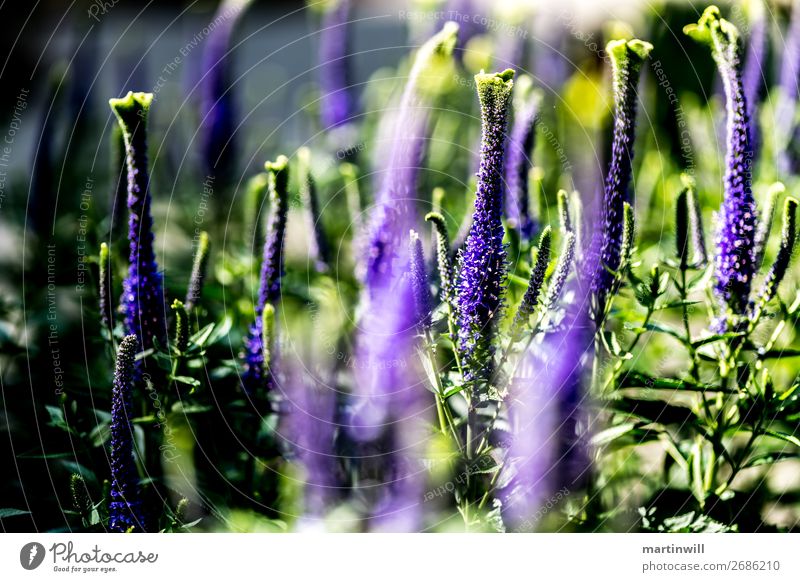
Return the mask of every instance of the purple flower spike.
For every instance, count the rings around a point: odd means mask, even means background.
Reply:
[[[754,10],[751,20],[750,34],[747,43],[746,57],[742,77],[742,81],[750,126],[750,133],[753,146],[754,158],[758,149],[759,135],[759,129],[757,111],[765,85],[765,61],[767,46],[767,25],[762,0],[755,0],[749,4]]]
[[[509,532],[536,531],[546,503],[555,506],[569,495],[581,489],[586,481],[591,467],[588,451],[587,435],[582,427],[586,426],[586,395],[582,384],[587,363],[592,356],[593,328],[583,315],[571,317],[562,330],[547,334],[541,345],[526,352],[510,387],[513,397],[510,412],[513,430],[512,442],[501,480],[502,486],[503,518]]]
[[[114,532],[146,531],[138,489],[138,476],[133,456],[133,434],[130,422],[132,415],[132,406],[131,402],[135,372],[134,362],[138,343],[136,335],[128,335],[119,344],[113,384],[111,419],[111,485],[109,511],[109,528]]]
[[[709,45],[721,76],[725,90],[727,107],[727,137],[726,170],[724,180],[724,199],[719,215],[719,228],[716,241],[716,291],[726,311],[724,318],[729,319],[730,315],[742,315],[746,310],[755,269],[756,206],[751,187],[752,148],[748,120],[748,111],[742,83],[741,68],[741,50],[738,33],[734,25],[720,17],[719,9],[713,5],[705,10],[698,23],[685,27],[684,32],[699,41]]]
[[[265,241],[260,274],[258,298],[255,307],[255,318],[245,342],[244,368],[242,375],[242,383],[246,394],[257,394],[268,387],[267,376],[264,364],[263,317],[266,304],[275,304],[280,297],[281,288],[280,284],[283,273],[283,246],[286,228],[288,204],[288,159],[284,156],[279,156],[275,162],[267,162],[265,166],[269,176],[270,209],[268,229]]]
[[[422,241],[416,231],[412,230],[410,232],[409,252],[410,258],[410,276],[415,305],[415,315],[419,326],[424,329],[430,328],[431,324],[431,300],[430,287],[426,270]]]
[[[320,32],[320,83],[322,92],[321,103],[321,120],[325,129],[331,129],[351,122],[355,114],[355,98],[352,91],[351,70],[350,40],[352,33],[350,24],[351,4],[350,0],[335,0],[330,7],[326,7]]]
[[[424,493],[425,471],[418,461],[424,454],[429,417],[423,373],[418,364],[415,298],[409,273],[411,262],[408,240],[408,232],[417,226],[413,201],[416,188],[417,170],[425,142],[426,111],[431,97],[421,85],[432,66],[445,64],[450,60],[459,26],[449,22],[418,51],[396,115],[388,127],[390,133],[384,138],[391,148],[380,158],[386,160],[370,226],[369,236],[370,246],[356,342],[355,378],[348,432],[359,450],[366,490],[373,501],[367,511],[372,529],[383,531],[418,531],[421,527],[421,505]]]
[[[610,41],[605,50],[611,60],[613,79],[613,91],[615,112],[611,159],[604,185],[603,200],[586,260],[586,276],[591,282],[591,289],[595,293],[601,312],[607,295],[611,291],[615,278],[615,272],[620,268],[624,226],[624,203],[630,200],[628,190],[632,175],[632,164],[635,127],[637,88],[642,64],[652,49],[652,45],[639,39]]]
[[[509,69],[499,73],[491,74],[479,73],[475,78],[481,108],[482,128],[481,156],[477,182],[477,191],[472,223],[460,260],[457,296],[457,306],[459,322],[459,344],[467,369],[467,379],[488,378],[491,373],[493,350],[492,339],[502,311],[507,266],[505,248],[503,244],[504,230],[502,223],[502,211],[504,156],[506,129],[514,72]]]
[[[519,100],[515,99],[515,103],[519,103],[519,107],[515,107],[514,119],[509,140],[505,174],[506,186],[506,214],[510,228],[518,229],[524,242],[530,240],[537,227],[529,212],[529,198],[528,175],[533,164],[531,157],[534,149],[535,125],[538,113],[539,95],[529,90],[532,81],[525,75],[519,79],[515,91],[521,95]]]
[[[206,176],[220,176],[226,180],[232,171],[235,154],[234,136],[236,127],[236,117],[235,106],[231,84],[231,70],[230,43],[236,24],[252,0],[224,0],[220,5],[214,17],[202,56],[201,105],[201,150]]]
[[[165,308],[161,274],[158,269],[153,246],[154,240],[152,219],[150,209],[151,204],[150,183],[148,169],[146,133],[146,122],[153,95],[149,93],[135,93],[129,92],[126,97],[109,101],[121,127],[125,143],[128,178],[128,198],[129,222],[128,237],[130,249],[129,254],[129,273],[123,284],[123,293],[121,301],[125,315],[125,333],[136,335],[142,350],[153,349],[155,341],[164,348],[166,340]]]
[[[425,92],[421,86],[430,70],[450,59],[456,42],[458,25],[449,21],[439,32],[421,46],[416,56],[396,114],[387,120],[386,132],[381,141],[389,144],[389,149],[378,157],[386,162],[379,172],[380,178],[374,210],[370,218],[365,282],[371,293],[376,281],[383,279],[392,262],[397,258],[394,251],[400,243],[404,245],[408,231],[416,225],[412,202],[416,199],[418,175],[426,144],[427,114],[431,99],[430,92]]]

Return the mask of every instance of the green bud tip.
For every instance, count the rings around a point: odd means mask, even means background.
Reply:
[[[121,122],[125,122],[128,115],[132,113],[139,113],[142,117],[146,116],[154,97],[152,93],[136,92],[128,92],[127,96],[120,98],[113,98],[109,100],[109,104],[112,110]]]
[[[289,162],[288,158],[284,155],[280,155],[275,161],[267,161],[265,164],[265,168],[268,172],[275,173],[279,173],[287,170]]]
[[[738,31],[734,25],[721,17],[720,9],[716,6],[712,5],[705,9],[697,23],[686,25],[683,30],[685,34],[698,41],[709,45],[712,49],[717,50],[715,44],[720,43],[730,45],[735,45],[738,41],[739,35]]]
[[[607,43],[606,48],[606,52],[615,60],[622,61],[633,56],[640,62],[645,60],[653,49],[653,45],[651,43],[637,39],[628,40],[624,39],[614,40]]]

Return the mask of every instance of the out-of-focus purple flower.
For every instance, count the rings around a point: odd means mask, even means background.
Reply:
[[[392,146],[385,157],[386,164],[381,170],[381,181],[371,221],[369,254],[356,341],[355,378],[348,432],[359,450],[360,463],[370,465],[370,470],[362,469],[369,476],[362,486],[372,499],[368,511],[371,529],[382,531],[417,531],[422,527],[421,506],[424,490],[425,471],[420,462],[426,437],[427,410],[423,374],[418,365],[414,292],[408,272],[411,264],[408,241],[408,232],[417,225],[413,201],[419,156],[425,141],[427,96],[421,93],[420,81],[433,64],[451,57],[458,26],[449,22],[442,30],[419,49],[390,132],[386,137]]]
[[[457,48],[456,56],[459,61],[463,60],[465,47],[474,37],[484,33],[486,29],[476,0],[448,0],[442,12],[444,20],[458,24],[459,27],[456,46]]]
[[[355,98],[352,87],[352,71],[350,49],[352,33],[350,22],[351,12],[351,0],[335,0],[326,6],[322,21],[319,46],[321,99],[321,118],[324,129],[331,129],[352,122],[356,109]]]
[[[537,227],[529,213],[529,196],[528,175],[531,168],[535,136],[535,124],[538,112],[538,95],[531,91],[526,92],[526,84],[530,90],[530,77],[524,76],[518,80],[515,90],[520,96],[519,100],[515,99],[514,119],[507,146],[507,156],[505,172],[506,195],[505,199],[507,219],[510,227],[518,229],[524,242],[530,240]]]
[[[203,165],[206,176],[219,177],[226,181],[233,170],[236,148],[234,140],[236,125],[236,111],[231,81],[231,67],[230,46],[233,32],[239,19],[252,0],[224,0],[220,5],[210,25],[202,56],[202,77],[200,83],[200,107],[201,121],[200,134]]]
[[[288,159],[284,156],[279,156],[275,162],[267,162],[265,166],[269,176],[270,209],[268,229],[265,241],[260,274],[258,296],[255,306],[255,319],[251,326],[245,342],[245,351],[242,375],[242,384],[246,393],[251,395],[258,394],[268,386],[268,375],[264,365],[263,320],[264,309],[267,304],[274,304],[280,298],[281,280],[283,273],[283,247],[286,228],[288,205]]]
[[[606,54],[610,57],[612,66],[614,105],[615,109],[611,159],[604,185],[603,199],[585,262],[585,275],[591,282],[591,289],[596,294],[598,306],[604,305],[607,294],[611,291],[615,278],[614,273],[620,268],[624,226],[624,205],[629,199],[628,189],[632,174],[632,165],[635,125],[637,89],[642,63],[652,49],[652,45],[639,39],[610,41],[606,48]]]
[[[525,354],[509,389],[514,397],[510,412],[513,438],[501,479],[502,514],[509,532],[536,531],[538,518],[544,513],[542,509],[549,502],[552,506],[583,487],[590,472],[586,426],[587,397],[583,384],[587,362],[591,358],[594,329],[584,314],[570,317],[560,330],[547,334],[541,344],[532,345]]]
[[[742,315],[746,310],[755,269],[756,206],[751,187],[752,148],[749,129],[747,106],[742,84],[741,67],[741,50],[738,33],[734,25],[721,18],[718,7],[712,6],[705,10],[698,23],[685,27],[685,33],[709,46],[720,73],[725,91],[727,108],[727,144],[723,202],[719,215],[719,226],[716,241],[716,291],[728,315]]]
[[[757,111],[765,85],[765,61],[767,46],[767,25],[762,0],[755,0],[749,4],[755,10],[751,18],[750,33],[747,42],[746,56],[742,76],[743,89],[749,121],[752,146],[755,159],[760,137]]]
[[[786,40],[783,48],[779,84],[781,90],[776,108],[775,119],[775,126],[777,134],[778,163],[782,172],[794,173],[798,166],[797,152],[791,146],[794,139],[797,135],[798,129],[795,118],[800,90],[800,0],[792,1],[790,24],[786,34]]]
[[[123,292],[121,301],[125,315],[125,333],[136,335],[142,350],[152,349],[155,341],[162,347],[166,346],[166,335],[165,310],[162,277],[155,259],[152,216],[150,211],[151,199],[147,154],[146,125],[149,109],[153,96],[149,93],[135,93],[129,92],[125,98],[110,99],[110,105],[118,120],[125,141],[128,178],[128,197],[127,201],[129,213],[128,233],[129,247],[129,273],[123,284]]]
[[[476,75],[475,79],[481,107],[482,129],[481,157],[477,183],[477,191],[472,223],[459,263],[457,306],[459,327],[459,344],[468,379],[488,378],[491,373],[494,349],[493,336],[502,311],[507,269],[505,248],[503,244],[504,230],[502,222],[504,153],[506,129],[514,72],[510,69],[500,73]]]
[[[287,382],[276,386],[283,396],[281,434],[291,450],[289,456],[301,464],[304,470],[304,498],[303,516],[300,521],[300,530],[321,529],[326,512],[339,495],[337,473],[337,460],[334,450],[334,442],[337,429],[334,420],[336,401],[335,389],[308,374],[306,364],[293,359],[289,362],[284,361],[283,371]]]
[[[116,532],[126,532],[130,530],[141,532],[146,531],[145,523],[138,491],[138,475],[133,456],[133,431],[130,421],[132,414],[132,406],[131,401],[135,374],[134,363],[138,343],[136,335],[128,335],[119,344],[112,391],[111,429],[111,484],[109,510],[109,528]]]
[[[443,29],[420,47],[411,70],[397,110],[388,120],[381,141],[390,145],[389,149],[378,157],[383,164],[376,173],[380,181],[369,225],[365,280],[369,290],[373,280],[382,278],[390,263],[394,260],[393,251],[399,241],[404,240],[409,230],[415,226],[416,219],[413,207],[415,202],[419,170],[425,148],[430,94],[422,91],[420,85],[430,68],[451,57],[455,45],[458,25],[448,21]]]

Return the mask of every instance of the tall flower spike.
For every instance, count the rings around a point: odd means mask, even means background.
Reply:
[[[573,230],[572,218],[570,212],[570,205],[569,196],[565,190],[559,190],[557,194],[557,202],[559,217],[560,228],[562,233],[572,232]]]
[[[200,83],[201,101],[201,147],[205,176],[219,177],[226,182],[232,174],[235,155],[235,142],[236,120],[235,103],[231,84],[232,68],[230,49],[231,40],[235,27],[251,0],[224,0],[220,5],[214,17],[214,27],[209,26],[209,32],[202,56],[202,66],[203,76]]]
[[[355,100],[352,89],[350,43],[352,33],[350,24],[351,0],[334,0],[325,5],[320,34],[319,56],[320,60],[321,118],[324,129],[331,129],[351,122],[355,114]]]
[[[146,531],[138,488],[138,475],[133,456],[133,432],[130,420],[132,416],[132,394],[135,374],[134,363],[138,343],[136,335],[128,335],[119,344],[113,384],[111,418],[111,486],[109,510],[109,528],[114,532]]]
[[[109,296],[111,292],[111,285],[110,262],[109,248],[107,243],[103,242],[100,247],[99,256],[99,310],[103,327],[111,333],[113,329],[111,307]]]
[[[453,301],[455,285],[454,281],[453,264],[450,254],[450,245],[448,231],[444,217],[438,213],[431,212],[425,216],[425,220],[433,224],[436,232],[437,265],[439,274],[441,300],[449,304]]]
[[[443,26],[442,30],[421,46],[416,55],[396,113],[388,119],[388,125],[384,128],[386,135],[380,140],[388,144],[388,151],[379,155],[385,161],[378,175],[380,183],[369,225],[368,246],[366,261],[365,280],[370,291],[397,258],[399,245],[407,249],[406,238],[409,229],[415,226],[416,219],[413,202],[417,197],[417,186],[419,170],[427,141],[428,111],[438,85],[432,79],[438,79],[442,72],[442,68],[450,65],[459,25],[449,21]]]
[[[774,263],[765,280],[757,304],[757,309],[762,310],[771,299],[776,295],[778,287],[785,276],[791,260],[797,238],[796,215],[798,201],[794,198],[788,197],[784,205],[782,234],[780,247]]]
[[[431,324],[431,308],[430,289],[427,276],[422,242],[417,232],[411,229],[409,243],[410,271],[412,290],[414,297],[416,317],[418,325],[424,329],[430,328]]]
[[[772,227],[774,217],[777,198],[785,192],[785,186],[780,182],[776,182],[771,185],[767,191],[764,207],[760,214],[760,218],[755,238],[755,248],[754,252],[756,268],[760,267]]]
[[[530,316],[537,308],[547,269],[550,262],[552,235],[551,227],[547,225],[540,236],[535,263],[530,275],[528,286],[512,323],[511,330],[512,338],[520,338],[529,322]]]
[[[699,202],[697,198],[695,181],[692,177],[686,174],[682,174],[681,179],[683,183],[686,194],[686,201],[689,225],[691,233],[691,240],[693,248],[693,267],[697,268],[705,266],[708,260],[702,214]]]
[[[509,69],[502,72],[491,74],[481,73],[475,76],[476,85],[481,107],[482,133],[480,166],[477,181],[477,191],[472,223],[459,264],[458,294],[459,344],[466,367],[467,379],[486,378],[492,373],[493,345],[494,331],[501,315],[507,266],[506,250],[503,244],[504,232],[502,221],[502,183],[505,135],[514,72]]]
[[[765,85],[765,62],[767,43],[767,36],[764,0],[751,0],[745,4],[751,14],[749,19],[750,31],[747,43],[746,56],[742,76],[742,80],[750,127],[750,133],[753,146],[754,158],[757,154],[760,137],[757,110]]]
[[[242,381],[245,393],[254,394],[268,386],[266,371],[264,366],[263,331],[263,312],[268,303],[274,304],[280,298],[280,283],[283,272],[283,245],[286,227],[288,204],[288,159],[284,156],[279,156],[275,162],[267,162],[265,166],[269,176],[270,208],[269,223],[265,242],[261,267],[258,297],[255,307],[255,318],[245,342],[244,368],[242,375]]]
[[[635,244],[635,218],[633,208],[630,203],[625,202],[623,208],[623,234],[620,255],[621,256],[619,277],[623,275],[623,271],[630,265]]]
[[[179,353],[184,353],[188,347],[189,331],[189,326],[188,311],[182,302],[176,299],[172,303],[171,308],[175,315],[175,347]]]
[[[628,188],[631,179],[635,124],[637,89],[642,64],[653,48],[649,43],[635,39],[611,41],[607,44],[606,51],[611,60],[613,75],[613,90],[615,110],[611,160],[604,185],[604,195],[587,260],[588,276],[591,281],[591,288],[597,297],[599,305],[604,305],[606,296],[610,292],[622,259],[622,250],[624,222],[624,203],[629,200]]]
[[[716,240],[716,291],[725,312],[724,319],[729,319],[730,315],[741,315],[745,312],[755,271],[754,243],[756,228],[756,207],[751,188],[752,147],[748,122],[747,106],[743,90],[741,72],[741,50],[738,33],[734,25],[721,17],[718,7],[712,6],[706,9],[697,24],[688,25],[683,29],[686,34],[709,46],[722,78],[727,101],[727,143],[724,199],[719,215],[719,228]]]
[[[527,76],[522,76],[517,82],[515,91],[520,96],[514,99],[514,118],[507,146],[507,157],[505,173],[506,189],[506,215],[510,226],[519,231],[522,239],[527,242],[532,236],[536,226],[530,215],[529,186],[528,178],[532,163],[535,135],[535,123],[537,118],[540,98],[538,93],[532,90],[532,80]]]
[[[186,297],[185,306],[187,312],[191,312],[200,298],[206,273],[210,247],[209,236],[206,231],[201,231],[199,235],[196,248]]]
[[[273,346],[275,338],[275,309],[273,305],[268,303],[264,307],[262,314],[262,333],[261,337],[262,343],[262,350],[265,372],[269,373],[273,365]]]
[[[573,264],[575,258],[576,238],[575,234],[568,231],[565,235],[561,252],[558,259],[555,270],[550,280],[544,304],[545,310],[551,310],[555,308],[560,300],[567,279]]]
[[[298,150],[298,165],[300,197],[303,204],[308,225],[309,241],[309,257],[313,260],[318,271],[324,272],[328,270],[329,260],[329,248],[321,220],[317,195],[316,183],[311,173],[311,160],[309,148],[303,147]]]
[[[688,194],[688,189],[684,188],[679,194],[676,203],[676,220],[675,225],[676,241],[676,253],[679,261],[679,265],[682,270],[687,270],[689,263],[689,255],[690,251],[689,244],[689,217]]]
[[[779,134],[778,148],[784,148],[793,135],[796,128],[795,116],[800,88],[800,0],[792,0],[791,5],[791,18],[784,47],[779,82],[781,90],[777,107],[775,126]],[[790,165],[792,161],[788,151],[783,150],[779,155],[779,160],[784,171],[791,169]]]
[[[125,315],[125,333],[136,335],[142,350],[152,349],[156,341],[163,347],[166,343],[165,308],[161,274],[158,269],[154,251],[153,224],[150,209],[151,203],[150,182],[148,170],[146,131],[147,118],[153,95],[149,93],[135,93],[129,92],[126,97],[108,101],[122,130],[125,143],[128,178],[128,194],[129,226],[128,231],[129,249],[129,273],[123,284],[123,293],[121,301]]]

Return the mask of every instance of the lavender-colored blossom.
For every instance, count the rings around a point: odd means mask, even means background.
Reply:
[[[334,0],[331,6],[326,7],[321,26],[319,51],[320,65],[321,107],[321,118],[324,129],[331,129],[351,122],[355,114],[356,106],[352,88],[352,70],[350,50],[350,42],[352,35],[350,20],[351,10],[351,0]]]
[[[536,225],[529,213],[529,194],[528,175],[531,169],[535,135],[535,124],[538,113],[538,95],[531,91],[526,95],[523,90],[524,84],[531,85],[530,77],[522,77],[517,83],[516,91],[522,95],[515,103],[514,118],[507,146],[507,158],[505,170],[506,193],[505,200],[505,210],[510,228],[518,229],[523,240],[528,242],[536,229]]]
[[[583,382],[587,365],[592,355],[593,329],[583,315],[571,315],[562,328],[545,336],[543,342],[524,353],[510,388],[513,397],[510,411],[513,437],[500,481],[503,519],[510,532],[534,531],[538,528],[537,517],[543,515],[542,508],[549,502],[551,506],[584,487],[590,468],[586,428],[586,395]]]
[[[266,169],[269,174],[270,209],[268,229],[265,241],[260,274],[258,296],[255,306],[255,317],[245,341],[245,350],[242,383],[246,394],[257,394],[268,386],[268,375],[265,367],[263,337],[263,313],[266,305],[275,303],[280,298],[281,280],[283,273],[283,247],[286,228],[288,205],[288,159],[284,156],[279,156],[275,162],[267,162]]]
[[[430,94],[422,91],[421,84],[424,75],[434,66],[450,59],[455,45],[458,25],[448,21],[442,30],[421,46],[416,56],[400,101],[398,110],[388,119],[381,141],[388,144],[390,149],[378,157],[384,162],[377,173],[379,184],[374,207],[370,219],[365,279],[369,290],[373,280],[382,278],[390,263],[395,260],[392,251],[400,240],[404,240],[409,230],[415,226],[416,217],[413,209],[416,193],[419,170],[427,141],[428,111],[430,104]]]
[[[279,386],[284,402],[281,418],[281,435],[290,448],[290,457],[298,462],[303,468],[303,515],[298,526],[302,530],[321,529],[325,513],[338,496],[338,464],[334,449],[334,444],[337,427],[334,420],[336,401],[336,393],[333,387],[312,376],[307,371],[307,363],[293,359],[283,364],[287,382]]]
[[[138,488],[138,475],[133,456],[133,431],[130,421],[132,414],[132,394],[135,374],[134,363],[138,343],[136,335],[128,335],[119,344],[113,384],[111,418],[111,485],[109,509],[109,528],[114,532],[146,531]]]
[[[765,85],[765,62],[767,46],[767,25],[762,0],[754,0],[750,5],[754,8],[755,12],[751,20],[750,28],[742,77],[743,91],[747,108],[753,152],[755,158],[760,138],[758,119],[757,113]]]
[[[414,293],[408,272],[411,262],[407,237],[410,230],[416,227],[416,214],[413,206],[419,157],[425,142],[424,129],[427,124],[425,109],[429,102],[429,96],[421,92],[420,81],[431,65],[451,58],[458,26],[449,22],[441,31],[419,49],[397,112],[385,137],[391,148],[381,159],[386,162],[380,173],[382,178],[371,217],[365,290],[362,295],[356,347],[354,390],[350,398],[352,413],[349,420],[348,435],[356,443],[362,471],[374,480],[366,485],[372,502],[367,510],[371,529],[382,531],[418,531],[421,527],[421,505],[424,492],[424,469],[419,461],[425,441],[427,417],[426,394],[422,371],[418,364]]]
[[[153,95],[149,93],[135,93],[129,92],[125,98],[110,99],[110,105],[116,116],[124,136],[126,151],[126,162],[128,174],[128,197],[127,201],[129,213],[128,233],[129,247],[129,273],[123,284],[123,292],[121,301],[125,315],[125,333],[136,335],[142,350],[152,349],[156,341],[162,347],[166,345],[166,331],[164,298],[161,275],[155,258],[150,186],[147,155],[146,122]]]
[[[466,45],[476,36],[485,33],[486,29],[485,20],[480,13],[477,0],[448,0],[441,13],[446,21],[455,22],[459,27],[457,41],[457,49],[456,56],[459,61],[463,60]]]
[[[719,9],[713,5],[705,10],[697,24],[685,27],[684,31],[695,39],[708,45],[719,70],[725,90],[727,109],[727,145],[723,203],[719,215],[719,226],[716,242],[716,292],[728,314],[740,315],[745,312],[755,271],[754,245],[756,230],[756,207],[751,188],[751,176],[752,150],[748,119],[748,111],[742,84],[741,67],[741,50],[738,33],[734,25],[720,17]]]
[[[781,52],[783,56],[779,78],[779,85],[783,94],[776,126],[780,129],[786,127],[786,123],[793,125],[794,113],[800,88],[800,1],[794,0],[792,4],[791,18],[785,44]]]
[[[431,307],[430,288],[426,271],[425,260],[422,242],[417,232],[411,229],[409,239],[409,273],[414,297],[415,313],[415,317],[420,327],[424,329],[430,328],[431,324]]]
[[[200,82],[200,107],[201,121],[200,134],[203,165],[206,176],[217,176],[227,179],[232,171],[235,154],[235,143],[236,115],[234,98],[231,86],[231,75],[232,71],[230,49],[231,40],[236,24],[252,0],[224,0],[220,5],[209,28],[209,32],[202,55],[202,78]]]
[[[500,73],[476,75],[475,79],[481,107],[482,129],[481,157],[477,183],[477,191],[472,223],[459,263],[457,308],[459,325],[459,348],[463,355],[468,379],[487,378],[491,373],[494,349],[492,338],[502,312],[507,267],[506,252],[503,242],[504,232],[502,221],[502,183],[506,129],[514,72],[510,69]]]
[[[628,41],[624,40],[610,41],[606,48],[606,54],[610,57],[612,66],[614,105],[614,125],[610,163],[604,185],[603,199],[586,261],[586,274],[600,306],[604,305],[606,297],[611,290],[615,279],[614,273],[620,268],[624,228],[624,203],[629,200],[628,188],[632,175],[632,165],[635,125],[637,89],[642,63],[652,49],[649,43],[636,39]]]

